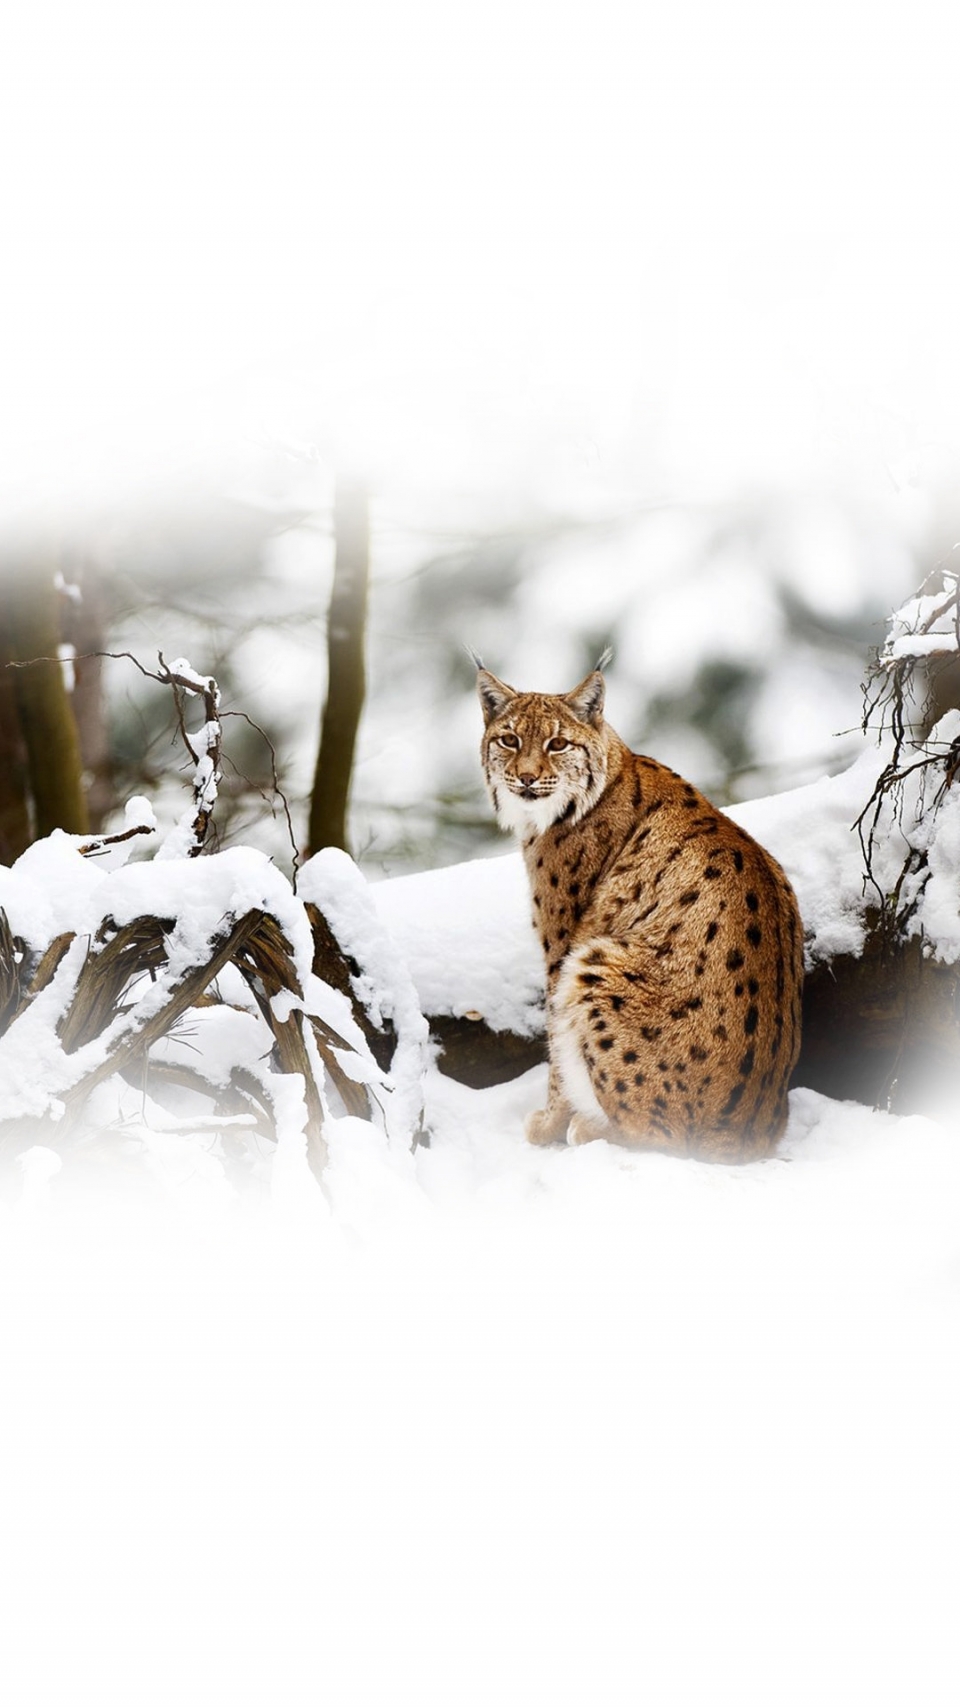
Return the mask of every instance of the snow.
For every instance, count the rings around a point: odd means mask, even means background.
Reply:
[[[437,871],[388,880],[371,886],[371,897],[409,966],[423,1011],[431,1015],[477,1013],[494,1029],[530,1036],[543,1030],[543,956],[532,926],[528,882],[519,853],[488,860],[472,861]]]
[[[936,946],[937,958],[947,964],[955,964],[960,958],[960,918],[958,914],[957,880],[960,869],[960,802],[951,792],[945,798],[937,813],[935,832],[926,843],[929,877],[921,903],[922,918],[927,935]]]
[[[150,830],[156,829],[156,820],[152,804],[144,795],[134,795],[126,803],[124,811],[124,827],[128,829],[141,826]]]
[[[197,673],[187,658],[178,658],[164,666],[169,677],[176,678],[178,683],[189,696],[202,696],[214,692],[216,701],[219,704],[219,696],[214,678]]]
[[[431,1059],[422,1013],[471,1011],[527,1035],[540,1029],[541,971],[518,854],[370,885],[345,855],[329,849],[302,868],[296,897],[282,874],[251,850],[109,868],[57,835],[0,874],[0,902],[36,946],[67,925],[81,933],[53,981],[1,1041],[3,1102],[39,1119],[12,1168],[0,1152],[0,1352],[11,1396],[0,1421],[8,1478],[0,1582],[8,1615],[3,1666],[16,1707],[95,1698],[99,1707],[247,1707],[268,1699],[472,1707],[567,1707],[648,1700],[670,1707],[730,1698],[747,1707],[948,1700],[957,1570],[931,1542],[960,1520],[954,1355],[960,1318],[960,1101],[934,1118],[896,1117],[796,1090],[776,1157],[734,1169],[596,1143],[574,1150],[528,1146],[522,1119],[544,1099],[546,1068],[478,1092],[445,1079]],[[356,991],[371,1013],[394,1020],[400,1044],[378,1121],[326,1113],[323,1188],[306,1167],[301,1081],[270,1071],[261,1020],[248,1004],[199,1009],[157,1051],[225,1083],[238,1060],[260,1076],[276,1106],[280,1144],[253,1152],[247,1125],[162,1108],[128,1084],[102,1083],[68,1143],[58,1141],[55,1016],[99,918],[170,917],[175,964],[201,951],[226,917],[256,907],[273,912],[290,940],[307,1007],[362,1050],[346,999],[314,978],[303,902],[317,901],[362,969]],[[858,946],[863,896],[854,821],[885,754],[869,748],[844,775],[734,811],[782,860],[799,889],[813,958]],[[956,940],[960,821],[950,800],[930,841],[925,918],[945,951]],[[430,1145],[408,1146],[420,1102]],[[902,850],[886,835],[881,857],[896,864]]]
[[[50,836],[31,845],[11,869],[0,864],[0,905],[7,915],[12,933],[37,947],[45,947],[56,935],[75,928],[78,914],[82,915],[90,894],[101,884],[103,861],[89,862],[78,852],[83,839],[56,829]],[[130,844],[122,844],[115,850],[120,864],[129,856]]]
[[[933,593],[919,592],[905,602],[891,617],[889,632],[880,657],[880,663],[889,668],[902,661],[956,653],[960,646],[956,618],[956,576],[947,571],[942,571],[943,589]]]
[[[379,918],[365,880],[348,855],[333,847],[317,853],[298,873],[298,893],[303,902],[313,901],[325,916],[345,954],[356,961],[361,970],[354,989],[376,1026],[387,1020],[395,1026],[396,1042],[389,1080],[385,1080],[387,1128],[396,1142],[409,1145],[410,1134],[419,1128],[423,1108],[422,1081],[429,1054],[429,1032],[406,960]]]
[[[864,885],[862,849],[854,824],[868,803],[885,754],[876,747],[866,747],[851,766],[837,776],[824,778],[795,790],[728,808],[728,815],[755,836],[781,863],[795,889],[804,925],[808,966],[838,954],[858,954],[864,938]],[[898,871],[906,852],[905,840],[892,824],[878,854],[878,875],[883,876],[896,862]]]
[[[935,631],[930,633],[901,635],[893,639],[885,646],[881,661],[886,665],[908,658],[919,658],[954,653],[959,649],[956,630],[948,631]]]
[[[649,1699],[667,1707],[721,1699],[731,1677],[739,1707],[807,1707],[812,1699],[884,1707],[950,1699],[956,1578],[951,1556],[932,1544],[960,1517],[955,1429],[960,1153],[957,1131],[796,1093],[780,1159],[734,1170],[593,1146],[542,1152],[523,1143],[521,1113],[542,1095],[542,1071],[506,1087],[471,1093],[430,1072],[431,1148],[403,1156],[366,1121],[332,1122],[326,1205],[299,1177],[269,1211],[221,1195],[212,1158],[176,1132],[150,1131],[151,1165],[171,1182],[163,1214],[124,1195],[63,1194],[48,1157],[36,1157],[21,1206],[0,1205],[0,1345],[10,1394],[0,1427],[11,1476],[4,1516],[5,1673],[18,1707],[81,1698],[70,1679],[95,1674],[98,1705],[252,1707],[261,1700],[424,1703],[426,1707],[568,1707]]]

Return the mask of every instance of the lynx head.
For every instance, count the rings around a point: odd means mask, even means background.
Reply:
[[[477,685],[485,722],[481,754],[487,788],[501,827],[521,833],[534,829],[538,834],[562,818],[576,823],[599,799],[607,779],[608,745],[603,717],[604,679],[601,670],[608,657],[605,653],[598,667],[567,695],[518,692],[478,664]]]

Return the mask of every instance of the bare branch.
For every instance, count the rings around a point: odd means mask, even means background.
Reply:
[[[99,836],[90,842],[80,846],[77,851],[84,856],[95,856],[111,845],[120,844],[140,835],[154,834],[155,826],[151,825],[138,825],[121,832]]]
[[[937,656],[927,648],[895,655],[888,648],[874,657],[864,685],[863,731],[875,726],[892,737],[892,755],[878,778],[871,795],[855,824],[864,857],[865,880],[876,892],[879,907],[878,932],[886,947],[903,938],[907,926],[918,910],[929,876],[926,852],[911,840],[911,830],[904,826],[905,785],[910,777],[919,777],[921,804],[926,796],[926,776],[939,779],[930,809],[936,812],[960,771],[960,738],[941,744],[932,743],[928,726],[933,719],[936,695],[929,675],[923,688],[919,672]],[[920,602],[931,596],[927,590],[937,571],[923,582],[915,597],[915,623],[911,629],[904,624],[905,634],[929,637],[935,625],[949,616],[960,649],[960,601],[956,577],[942,574],[947,585],[931,608],[924,613]],[[886,891],[878,881],[874,870],[877,841],[885,815],[901,829],[908,850],[896,882]],[[954,658],[953,636],[944,635],[944,653]],[[919,719],[912,724],[908,707],[919,705]],[[918,755],[905,764],[906,751]]]
[[[281,802],[291,848],[292,862],[292,887],[296,894],[300,861],[288,799],[280,783],[276,751],[274,745],[262,727],[241,710],[228,710],[221,714],[223,719],[230,717],[242,720],[259,735],[265,744],[270,755],[273,790]]]
[[[101,659],[131,662],[143,678],[173,690],[177,730],[196,771],[209,755],[219,783],[224,755],[222,751],[222,723],[228,716],[243,721],[262,739],[270,755],[272,788],[280,802],[291,851],[293,888],[295,893],[300,860],[289,802],[280,781],[276,750],[267,732],[245,712],[237,709],[221,710],[218,684],[214,677],[203,677],[177,668],[179,660],[168,666],[162,653],[158,653],[159,670],[148,669],[135,654],[128,651],[98,651],[74,654],[74,662]],[[205,730],[219,725],[219,737],[212,748],[208,746],[202,755],[197,752],[185,720],[185,695],[199,695],[204,698]],[[202,800],[203,789],[194,775],[195,818],[192,856],[200,852],[210,832],[213,805]],[[94,840],[80,849],[81,853],[94,855],[107,845],[148,831],[143,827]],[[26,660],[10,661],[5,667],[11,669],[25,669],[41,663],[63,663],[59,657],[36,657]]]

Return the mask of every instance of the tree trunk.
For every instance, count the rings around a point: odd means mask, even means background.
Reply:
[[[367,491],[357,483],[338,484],[335,507],[335,569],[328,616],[328,686],[309,816],[308,854],[330,845],[349,851],[346,818],[355,747],[365,690],[364,648],[369,576],[369,508]]]
[[[26,757],[18,709],[15,672],[8,667],[14,655],[9,622],[9,609],[0,609],[0,862],[9,866],[30,846],[31,832]]]
[[[74,667],[75,685],[71,700],[77,728],[83,771],[87,780],[86,795],[90,830],[97,834],[116,803],[103,689],[103,658],[97,655],[106,651],[105,626],[105,602],[102,578],[96,564],[88,557],[83,561],[80,576],[81,599],[76,603],[70,603],[65,613],[65,634],[78,655]]]
[[[89,823],[82,785],[80,748],[75,721],[60,662],[43,662],[9,671],[13,678],[16,706],[25,750],[30,794],[33,806],[33,835],[40,839],[57,827],[76,834],[88,834]],[[59,599],[50,572],[21,572],[8,582],[7,597],[12,657],[21,663],[40,658],[55,659],[60,642]]]

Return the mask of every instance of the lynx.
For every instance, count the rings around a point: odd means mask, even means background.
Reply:
[[[768,1155],[785,1126],[788,1085],[800,1044],[803,933],[794,892],[779,865],[757,842],[666,765],[632,752],[603,718],[605,654],[594,671],[567,695],[518,692],[476,662],[485,727],[481,751],[487,787],[501,827],[518,832],[531,885],[535,925],[545,954],[550,1068],[546,1108],[529,1116],[525,1134],[534,1144],[601,1138],[734,1162]]]

